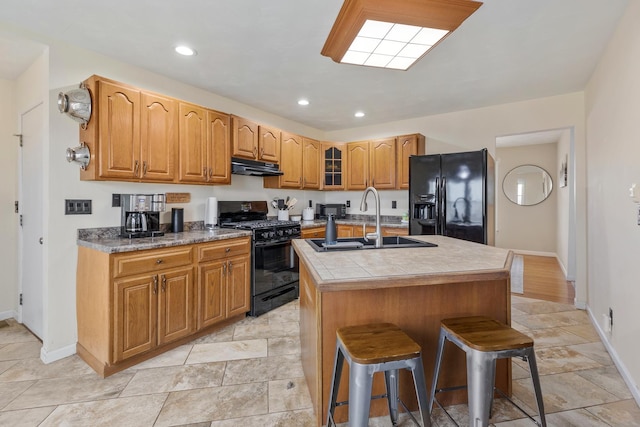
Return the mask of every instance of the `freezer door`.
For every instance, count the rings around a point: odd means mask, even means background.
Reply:
[[[447,236],[480,243],[486,243],[485,217],[486,213],[485,199],[486,163],[486,150],[481,151],[447,154],[442,155],[441,163],[442,171],[441,186],[443,217],[442,234]]]
[[[410,173],[409,186],[409,235],[440,234],[439,210],[440,210],[439,200],[440,176],[440,155],[427,155],[423,156],[410,156],[409,173]]]

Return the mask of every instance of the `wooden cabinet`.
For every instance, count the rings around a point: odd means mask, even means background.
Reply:
[[[425,155],[425,137],[420,134],[410,134],[396,137],[396,146],[397,152],[396,161],[397,167],[396,165],[397,176],[396,180],[398,189],[409,189],[409,157],[412,155]]]
[[[104,377],[173,348],[243,316],[250,310],[250,291],[251,245],[250,236],[194,245],[111,254],[80,246],[78,250],[76,301],[78,332],[77,352],[94,370]]]
[[[81,179],[100,180],[119,180],[153,182],[173,182],[175,178],[175,162],[178,139],[178,114],[177,103],[174,99],[144,91],[98,76],[93,76],[84,82],[92,94],[93,117],[85,127],[80,129],[80,139],[88,146],[91,153],[91,160],[87,168],[81,172]]]
[[[301,230],[301,238],[303,239],[318,238],[325,237],[325,227],[323,226],[318,226],[320,227],[306,228]]]
[[[280,158],[280,131],[276,129],[265,126],[261,126],[249,120],[236,116],[232,116],[233,137],[232,140],[233,149],[232,154],[235,157],[239,157],[268,162],[278,163]]]
[[[276,176],[270,176],[263,179],[265,188],[293,188],[298,189],[302,188],[302,172],[303,166],[302,162],[303,152],[303,139],[301,136],[285,132],[282,132],[280,154],[280,169],[284,175]]]
[[[347,156],[347,190],[365,190],[369,185],[369,142],[363,142],[352,143],[346,144]]]
[[[320,171],[322,154],[321,143],[315,140],[303,137],[302,165],[303,179],[303,189],[321,189],[321,175]]]
[[[337,224],[337,236],[338,238],[349,237],[354,237],[354,226],[351,225]]]
[[[370,183],[377,189],[396,189],[396,138],[387,138],[378,140],[370,141],[369,146],[369,157]]]
[[[198,247],[199,270],[198,279],[198,329],[204,328],[240,314],[244,314],[250,310],[250,257],[251,244],[249,238],[244,238],[221,242],[203,244]]]
[[[346,165],[345,144],[324,142],[321,144],[322,154],[322,178],[321,189],[326,190],[345,190],[345,176]]]
[[[113,261],[114,269],[114,324],[114,362],[119,362],[138,354],[151,350],[160,345],[188,336],[195,330],[193,266],[191,264],[191,248],[180,248],[166,250],[146,251],[132,255],[128,254],[115,256]],[[170,267],[181,264],[187,264],[176,268]],[[142,274],[128,275],[140,272]]]
[[[361,225],[338,224],[337,229],[338,237],[364,237],[364,233],[371,233],[375,232],[375,225],[371,225],[371,223],[367,223],[365,227]],[[383,227],[381,229],[383,236],[403,236],[408,235],[408,228],[404,227]]]
[[[209,110],[193,104],[180,103],[180,169],[179,180],[184,183],[217,184],[230,184],[230,119],[228,115],[213,110]]]

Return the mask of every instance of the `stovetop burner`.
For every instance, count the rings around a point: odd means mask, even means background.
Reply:
[[[289,227],[299,225],[299,223],[292,221],[270,220],[254,220],[250,221],[242,221],[228,222],[221,224],[222,227],[229,228],[245,229],[250,230],[255,230],[263,228],[284,227]]]

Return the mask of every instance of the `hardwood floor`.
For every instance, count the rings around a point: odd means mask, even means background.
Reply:
[[[575,292],[573,284],[566,280],[563,272],[556,258],[552,257],[548,257],[527,255],[522,255],[524,262],[524,293],[520,296],[555,302],[570,304],[574,303]]]

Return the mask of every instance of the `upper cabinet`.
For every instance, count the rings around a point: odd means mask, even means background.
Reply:
[[[280,131],[276,129],[265,126],[261,126],[249,120],[236,116],[232,116],[233,136],[233,149],[232,156],[275,163],[279,162],[280,144]]]
[[[397,156],[396,160],[397,178],[397,189],[409,189],[409,157],[413,155],[425,155],[425,137],[420,134],[411,134],[396,137],[396,142]]]
[[[141,90],[98,76],[93,76],[84,82],[92,94],[92,117],[85,128],[80,128],[80,140],[89,147],[91,160],[86,169],[81,171],[81,180],[114,180],[148,182],[192,183],[203,184],[230,184],[230,119],[228,115],[161,95]]]
[[[365,190],[369,185],[369,143],[365,141],[366,142],[359,142],[346,144],[347,156],[347,190]]]
[[[280,169],[284,175],[264,177],[264,188],[302,188],[302,172],[303,166],[302,162],[303,150],[303,137],[292,133],[282,132],[280,151]]]
[[[324,142],[321,144],[322,154],[322,179],[321,188],[324,190],[345,190],[346,151],[345,144],[339,143],[334,143]]]
[[[387,138],[378,140],[370,141],[369,146],[369,155],[370,183],[377,189],[396,189],[396,138]]]
[[[321,189],[321,176],[320,172],[321,164],[322,151],[320,142],[315,140],[303,137],[302,165],[303,179],[303,189]]]
[[[231,179],[230,172],[230,119],[229,115],[197,106],[192,104],[180,103],[180,182],[189,183],[229,184]]]

